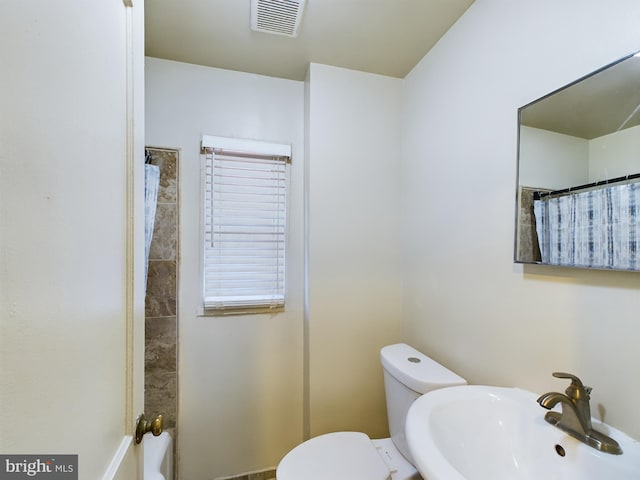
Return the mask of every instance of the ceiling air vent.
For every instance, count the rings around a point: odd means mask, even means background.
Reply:
[[[292,37],[297,37],[305,4],[307,0],[251,0],[251,29],[258,32],[267,33]]]

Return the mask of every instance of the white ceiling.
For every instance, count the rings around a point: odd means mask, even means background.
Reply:
[[[145,0],[146,55],[159,58],[303,81],[310,62],[337,66],[367,72],[403,78],[472,4],[474,0],[308,0],[298,38],[293,38],[255,32],[250,29],[250,0]]]
[[[623,129],[640,125],[640,58],[632,56],[625,60],[595,73],[528,106],[521,111],[521,121],[524,125],[587,139],[594,139]]]

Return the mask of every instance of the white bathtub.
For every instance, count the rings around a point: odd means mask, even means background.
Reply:
[[[144,448],[144,480],[173,480],[173,450],[172,439],[168,432],[162,432],[159,436],[155,437],[150,433],[145,434],[143,442]]]

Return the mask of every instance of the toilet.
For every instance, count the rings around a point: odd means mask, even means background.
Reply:
[[[336,432],[318,436],[304,442],[286,454],[277,467],[276,476],[278,480],[417,480],[422,478],[416,470],[405,439],[404,424],[409,407],[420,396],[430,391],[446,387],[467,384],[464,379],[406,344],[401,343],[382,347],[380,356],[383,368],[390,438],[372,440],[366,434],[358,432]]]

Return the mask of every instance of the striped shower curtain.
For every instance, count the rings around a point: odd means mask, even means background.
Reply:
[[[160,178],[160,171],[159,167],[155,165],[145,164],[145,289],[148,272],[148,264],[150,247],[154,228],[157,204],[157,200]]]
[[[536,227],[542,258],[542,263],[556,265],[610,269],[640,270],[640,183],[616,185],[599,189],[534,201],[534,210],[536,221]]]

